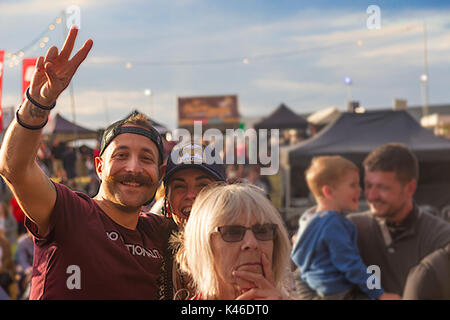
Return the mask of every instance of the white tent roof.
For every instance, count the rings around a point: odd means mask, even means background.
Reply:
[[[335,107],[329,107],[331,108],[322,109],[317,111],[310,115],[307,119],[308,122],[314,125],[322,125],[327,124],[334,121],[335,120],[340,116],[341,112]]]

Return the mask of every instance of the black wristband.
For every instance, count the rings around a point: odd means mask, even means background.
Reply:
[[[56,101],[50,106],[44,106],[40,104],[33,99],[31,97],[29,92],[30,88],[29,86],[26,91],[26,96],[29,101],[35,106],[41,109],[46,110],[48,111],[53,109],[56,105]]]
[[[39,130],[43,128],[47,123],[48,121],[48,116],[46,120],[43,124],[36,126],[34,126],[28,125],[24,123],[20,120],[18,112],[19,112],[20,108],[21,107],[19,107],[16,112],[16,120],[18,123],[18,124],[27,129],[32,130]]]

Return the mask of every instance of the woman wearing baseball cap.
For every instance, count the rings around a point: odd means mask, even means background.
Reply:
[[[213,157],[208,157],[206,147],[198,144],[188,144],[183,146],[176,146],[169,156],[167,160],[166,172],[163,181],[165,191],[164,202],[162,210],[164,216],[173,222],[172,227],[174,233],[183,228],[188,219],[195,199],[200,191],[206,186],[219,181],[226,182],[225,165],[214,160],[214,150],[209,154]],[[178,249],[174,244],[164,258],[160,287],[159,298],[168,300],[175,299],[185,299],[190,296],[190,279],[180,271],[178,266],[173,258]]]

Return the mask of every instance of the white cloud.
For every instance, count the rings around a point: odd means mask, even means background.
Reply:
[[[169,127],[174,128],[176,124],[173,120],[177,119],[176,96],[170,92],[160,92],[152,98],[151,106],[149,98],[145,96],[143,91],[131,90],[85,90],[83,91],[75,91],[75,100],[76,118],[82,120],[84,124],[92,128],[96,128],[107,125],[122,118],[135,109],[145,113],[157,121]],[[58,98],[57,108],[52,112],[59,112],[70,119],[72,119],[72,112],[70,95],[68,89]]]
[[[281,79],[275,79],[270,77],[266,77],[263,79],[258,79],[254,81],[254,85],[260,89],[267,90],[282,92],[295,92],[300,95],[304,95],[315,94],[326,92],[331,93],[336,93],[342,91],[342,86],[335,84],[331,84],[323,82],[304,82]]]
[[[37,1],[33,0],[29,0],[25,1],[16,1],[0,2],[0,11],[3,17],[23,16],[24,15],[31,14],[35,15],[55,12],[59,12],[64,9],[75,4],[81,8],[86,8],[103,5],[109,3],[117,2],[117,0],[98,0],[94,1],[88,0],[41,0]]]
[[[308,34],[320,30],[355,27],[362,25],[360,21],[364,21],[364,16],[360,13],[343,13],[342,11],[330,10],[308,9],[310,10],[305,10],[290,18],[268,23],[253,25],[248,27],[243,31],[248,33],[281,34],[304,33]]]
[[[125,115],[134,108],[144,111],[149,111],[149,100],[137,88],[147,82],[150,87],[159,86],[153,100],[153,108],[156,120],[174,128],[177,120],[177,95],[187,96],[231,92],[239,94],[241,114],[267,115],[282,101],[291,107],[304,106],[312,109],[333,104],[344,104],[346,89],[341,79],[348,74],[355,80],[354,96],[371,105],[391,104],[391,97],[400,93],[409,100],[417,96],[417,81],[403,81],[408,77],[416,79],[423,68],[423,48],[422,25],[424,18],[428,25],[429,67],[449,66],[448,53],[450,42],[448,11],[416,10],[386,13],[382,8],[381,30],[367,30],[365,8],[352,12],[328,8],[300,10],[295,14],[267,22],[249,15],[248,20],[244,12],[224,12],[219,21],[218,13],[206,14],[200,19],[197,11],[189,15],[182,15],[182,21],[178,21],[178,14],[194,3],[202,13],[209,13],[209,8],[195,0],[180,0],[174,4],[159,0],[152,1],[152,11],[146,12],[137,10],[150,7],[137,2],[70,0],[57,1],[43,0],[39,1],[11,1],[0,3],[3,24],[19,30],[14,34],[29,34],[33,28],[39,28],[67,5],[78,4],[90,20],[89,36],[95,41],[94,49],[79,72],[75,85],[77,117],[94,128]],[[251,63],[244,68],[237,64],[219,65],[154,67],[137,62],[155,62],[229,58],[249,57]],[[70,100],[66,91],[61,97],[56,110],[71,119]],[[16,104],[17,97],[7,95],[13,86],[4,84],[11,81],[9,70],[4,83],[3,105]],[[15,47],[27,42],[29,36],[17,36],[18,43],[13,43],[4,31],[3,43]],[[257,56],[275,54],[273,58],[252,62],[252,56]],[[131,70],[125,69],[126,58],[136,62]],[[277,57],[276,53],[297,51],[299,54]],[[442,72],[438,77],[430,77],[444,84],[446,75]],[[383,88],[382,94],[373,94],[375,86]],[[39,23],[28,18],[31,14],[40,19]],[[105,110],[105,96],[108,104],[108,116]],[[444,89],[440,96],[448,96]],[[21,77],[17,75],[13,81]]]
[[[361,79],[370,77],[371,81],[375,82],[379,79],[383,79],[395,77],[392,73],[409,68],[423,68],[424,56],[423,24],[426,20],[428,40],[428,65],[449,65],[448,52],[450,45],[450,32],[448,28],[448,12],[428,11],[409,11],[398,15],[383,19],[381,30],[369,30],[363,27],[309,34],[292,37],[303,49],[316,48],[308,51],[308,57],[314,60],[312,66],[329,73],[342,77],[348,75]]]
[[[116,56],[88,56],[88,57],[83,63],[83,65],[99,65],[112,64],[116,64],[125,63],[123,58]]]

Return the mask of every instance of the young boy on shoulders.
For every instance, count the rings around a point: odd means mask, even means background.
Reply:
[[[310,166],[305,173],[307,183],[317,202],[316,212],[309,213],[306,226],[302,226],[291,254],[292,261],[300,268],[301,278],[324,299],[400,299],[399,296],[387,293],[379,286],[368,285],[369,276],[372,284],[373,274],[367,272],[367,268],[360,257],[357,245],[357,230],[353,223],[344,217],[344,213],[358,210],[359,199],[361,191],[359,180],[359,170],[354,163],[339,156],[324,156],[314,158]]]

